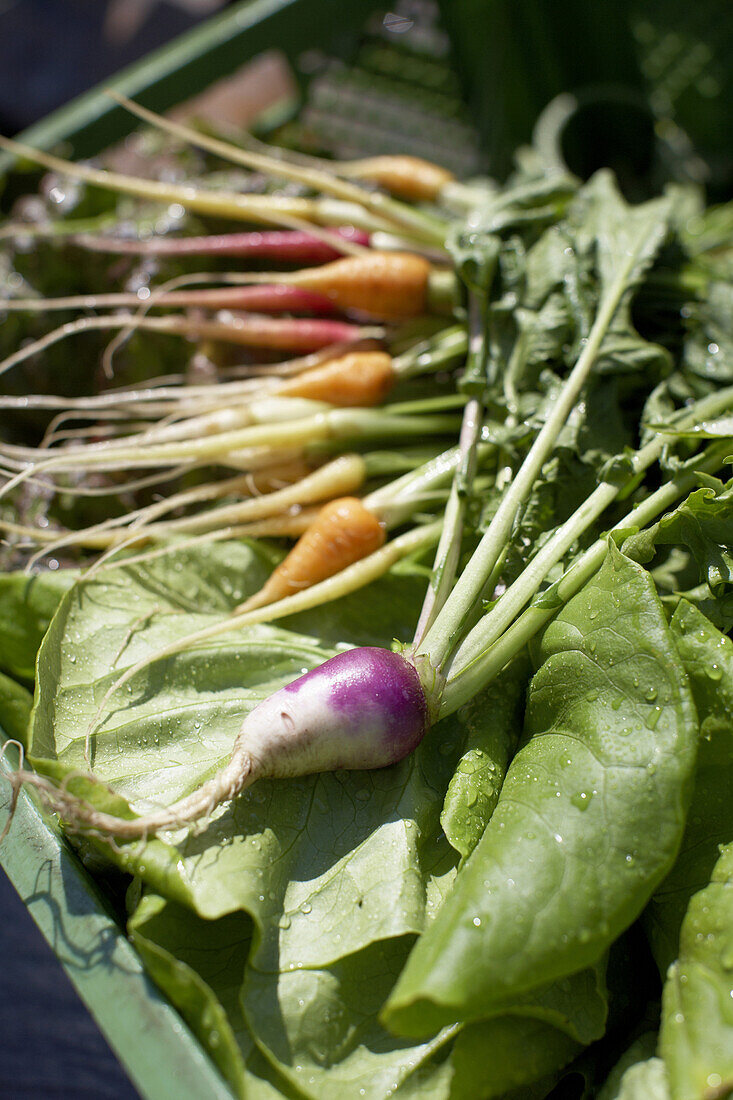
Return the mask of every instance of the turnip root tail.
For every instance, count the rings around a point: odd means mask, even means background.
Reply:
[[[218,806],[234,798],[252,782],[251,763],[247,751],[238,739],[229,761],[219,772],[195,791],[170,806],[139,817],[127,819],[97,810],[91,803],[72,793],[64,786],[57,786],[38,774],[21,769],[9,778],[13,787],[11,815],[0,842],[9,828],[21,784],[28,783],[36,788],[49,808],[64,821],[69,831],[98,834],[124,840],[144,838],[159,832],[189,827],[209,817]]]
[[[15,791],[25,781],[36,787],[52,810],[60,815],[70,830],[123,840],[140,839],[159,832],[187,828],[203,820],[259,778],[284,778],[344,769],[361,770],[388,766],[401,760],[417,747],[429,726],[432,710],[416,668],[401,655],[380,648],[366,647],[344,651],[290,683],[259,704],[245,718],[226,765],[196,790],[168,807],[129,819],[100,811],[83,798],[41,776],[21,768],[10,778]]]

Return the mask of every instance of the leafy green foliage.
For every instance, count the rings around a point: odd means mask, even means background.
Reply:
[[[0,729],[10,737],[15,739],[25,746],[26,737],[32,705],[32,697],[29,691],[22,685],[0,672]]]
[[[472,1100],[480,1095],[483,1099],[505,1097],[509,1090],[519,1089],[560,1069],[571,1060],[582,1047],[574,1039],[541,1020],[511,1016],[506,1016],[469,1025],[462,1030],[455,1044],[452,1060],[455,1070],[450,1096],[456,1100]],[[486,1064],[491,1066],[490,1082],[486,1080]]]
[[[656,595],[645,572],[612,548],[603,569],[558,615],[545,632],[540,649],[541,666],[531,685],[523,744],[509,769],[495,812],[437,918],[417,944],[385,1012],[388,1023],[407,1034],[422,1034],[449,1020],[476,1018],[513,996],[574,973],[593,962],[642,909],[653,888],[671,866],[681,837],[697,741],[697,725],[685,675]]]
[[[733,482],[724,483],[711,479],[712,483],[691,493],[685,501],[646,531],[632,537],[627,546],[637,561],[647,562],[651,560],[658,546],[681,545],[693,556],[699,570],[699,580],[707,584],[714,595],[722,594],[724,586],[733,582],[733,559],[730,548],[733,544]]]
[[[645,913],[645,923],[660,972],[664,976],[677,955],[680,929],[691,896],[707,885],[721,845],[733,840],[733,644],[729,638],[717,631],[703,614],[685,601],[680,601],[671,621],[671,629],[690,681],[700,723],[700,739],[694,789],[680,852],[672,870],[653,897]]]
[[[733,844],[724,847],[714,868],[710,884],[692,898],[682,926],[679,957],[670,969],[664,989],[660,1049],[668,1071],[672,1100],[682,1100],[694,1096],[726,1097],[733,1088],[733,923]]]
[[[36,654],[53,616],[64,594],[74,582],[75,575],[67,570],[30,575],[23,573],[0,574],[0,666],[13,675],[28,680],[33,680]]]
[[[283,1095],[284,1081],[274,1079],[274,1073],[259,1053],[247,1029],[239,1004],[239,991],[250,946],[251,923],[243,914],[234,914],[214,922],[202,920],[189,910],[150,893],[142,898],[128,924],[132,941],[140,953],[151,976],[185,1018],[237,1094],[261,1100],[272,1100]]]

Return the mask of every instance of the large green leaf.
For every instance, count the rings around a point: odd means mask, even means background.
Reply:
[[[645,571],[611,547],[603,568],[547,627],[540,648],[541,667],[532,682],[526,721],[526,742],[509,769],[496,809],[480,841],[458,875],[450,897],[415,948],[384,1014],[389,1025],[406,1034],[423,1034],[447,1022],[485,1016],[495,1005],[590,965],[635,917],[672,863],[682,835],[697,744],[697,721],[686,677],[653,586]]]
[[[340,1096],[349,1090],[373,1097],[480,1097],[501,1096],[507,1090],[561,1068],[584,1044],[602,1033],[605,1019],[605,995],[601,971],[589,971],[542,991],[538,996],[521,999],[503,1014],[467,1026],[452,1043],[457,1028],[449,1026],[427,1041],[399,1039],[387,1032],[378,1020],[380,1010],[408,956],[411,942],[392,940],[373,945],[326,968],[285,968],[273,973],[249,966],[243,992],[244,1009],[252,1032],[278,1070],[315,1100]],[[484,1051],[484,1058],[475,1059],[477,1047]]]
[[[26,738],[32,705],[32,697],[29,691],[22,685],[0,672],[0,728],[4,733],[18,741],[26,747]]]
[[[138,905],[129,924],[131,936],[153,978],[181,1012],[239,1096],[264,1100],[277,1095],[320,1098],[347,1096],[453,1099],[504,1095],[506,1089],[535,1079],[564,1065],[582,1046],[568,1034],[564,1012],[583,1002],[587,989],[571,981],[533,1006],[528,1000],[517,1008],[526,1015],[509,1015],[471,1025],[453,1042],[455,1030],[450,1028],[429,1043],[395,1040],[378,1023],[378,1012],[409,952],[409,941],[385,941],[323,969],[298,968],[281,972],[262,971],[248,965],[251,921],[241,912],[205,922],[188,909],[149,894]],[[244,975],[242,998],[238,996]]]
[[[251,921],[243,914],[232,914],[217,921],[204,921],[188,909],[153,894],[143,897],[132,916],[128,926],[132,942],[140,953],[149,974],[186,1020],[238,1096],[253,1100],[274,1100],[285,1095],[286,1082],[274,1078],[273,1071],[259,1053],[248,1031],[239,1006],[239,993],[246,960],[251,944]]]
[[[663,516],[658,522],[639,534],[631,536],[624,548],[638,561],[649,562],[659,546],[682,546],[692,554],[698,567],[700,580],[707,583],[714,595],[721,595],[725,585],[733,582],[733,481],[724,485],[718,482],[693,491],[677,508]]]
[[[579,249],[584,252],[595,248],[595,261],[602,293],[623,273],[624,282],[631,286],[638,282],[651,263],[668,231],[669,218],[673,210],[672,203],[666,197],[634,206],[627,204],[620,193],[612,172],[603,168],[594,175],[575,197],[568,212],[568,217]]]
[[[378,1022],[378,1013],[409,953],[410,943],[402,938],[375,943],[354,955],[322,968],[287,966],[274,973],[250,966],[241,995],[246,1020],[266,1055],[286,1078],[312,1100],[338,1100],[345,1095],[375,1098],[412,1096],[418,1072],[417,1095],[448,1099],[447,1076],[450,1068],[444,1065],[445,1047],[452,1037],[450,1029],[428,1042],[414,1043],[392,1037]]]
[[[490,692],[481,693],[463,708],[461,718],[467,729],[466,744],[456,770],[449,783],[441,816],[441,824],[449,841],[464,859],[468,856],[480,838],[495,808],[509,761],[515,750],[520,728],[528,670],[526,660],[517,659],[497,678]]]
[[[36,655],[43,637],[64,594],[75,581],[75,574],[67,569],[56,572],[45,572],[36,574],[12,573],[0,575],[0,667],[12,675],[33,680]]]
[[[688,819],[679,854],[671,871],[654,895],[645,911],[644,921],[662,977],[677,956],[680,928],[691,896],[708,883],[721,845],[733,841],[733,642],[716,629],[702,613],[685,601],[680,601],[671,621],[671,628],[689,677],[700,722],[700,741],[694,788]]]
[[[505,1097],[510,1090],[522,1088],[562,1068],[583,1048],[566,1034],[541,1020],[508,1015],[468,1025],[458,1035],[451,1057],[451,1079],[450,1100],[488,1100]]]
[[[426,908],[456,858],[437,826],[443,794],[466,735],[459,719],[438,726],[416,754],[396,767],[375,772],[327,774],[286,782],[260,782],[229,806],[219,809],[207,830],[128,846],[110,856],[127,868],[138,872],[156,889],[213,919],[240,908],[252,913],[260,931],[258,955],[322,966],[378,938],[422,930]],[[114,697],[94,745],[94,773],[140,812],[148,805],[169,802],[194,788],[227,757],[244,715],[263,697],[332,654],[334,646],[321,644],[325,635],[382,643],[411,631],[424,583],[403,575],[385,580],[364,597],[350,598],[333,607],[329,621],[315,622],[320,638],[266,625],[234,633],[149,667]],[[260,555],[247,545],[233,543],[132,567],[123,566],[72,590],[63,601],[39,656],[39,682],[33,720],[32,752],[38,767],[57,778],[84,767],[84,734],[104,692],[122,671],[160,646],[214,620],[261,583],[265,571]],[[340,929],[346,906],[355,916]],[[103,788],[91,798],[106,798]]]
[[[669,970],[664,989],[660,1049],[667,1068],[673,1100],[689,1100],[700,1097],[727,1097],[733,1090],[733,844],[724,848],[714,868],[710,884],[692,898],[682,926],[679,957]]]

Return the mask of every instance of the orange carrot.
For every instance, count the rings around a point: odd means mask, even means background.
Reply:
[[[385,529],[375,515],[366,508],[358,498],[342,497],[326,504],[280,565],[276,568],[261,590],[237,608],[237,612],[248,610],[278,601],[333,575],[381,548],[385,540]]]
[[[325,295],[341,310],[355,310],[385,320],[398,320],[417,316],[425,312],[428,306],[429,280],[433,266],[423,257],[410,253],[373,251],[357,256],[351,256],[314,268],[305,269],[281,277],[281,281],[304,287]]]
[[[347,354],[306,371],[278,387],[277,394],[323,401],[339,407],[371,407],[381,403],[394,384],[395,374],[391,357],[387,352],[367,351]]]
[[[455,179],[454,175],[448,170],[424,159],[412,156],[392,156],[384,155],[350,162],[336,166],[339,173],[355,179],[372,181],[395,196],[411,201],[431,201],[437,199],[444,186]]]

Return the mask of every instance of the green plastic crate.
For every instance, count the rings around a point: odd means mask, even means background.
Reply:
[[[56,827],[30,794],[22,791],[11,832],[0,850],[1,864],[140,1093],[151,1100],[224,1100],[232,1094],[182,1019],[150,982],[99,888]],[[467,101],[471,103],[492,170],[506,171],[511,149],[528,138],[535,116],[558,91],[587,84],[589,65],[597,77],[611,66],[616,81],[649,101],[665,90],[651,69],[655,40],[642,41],[652,24],[635,17],[643,5],[626,0],[598,20],[588,20],[594,6],[527,0],[442,0],[440,6],[460,64],[459,73]],[[230,9],[104,84],[161,112],[198,93],[269,48],[277,47],[289,60],[304,87],[309,77],[299,60],[310,51],[336,58],[352,57],[370,17],[381,20],[390,7],[371,0],[249,0]],[[23,141],[44,149],[61,144],[77,159],[97,153],[135,128],[136,122],[99,89],[81,97],[21,135]],[[468,127],[459,146],[465,172],[484,163],[466,118],[454,116],[454,127]],[[719,181],[731,177],[730,149],[721,152],[710,134],[699,136]],[[694,141],[694,97],[708,94],[698,79],[680,110]],[[368,72],[391,80],[388,58],[375,49],[365,63]],[[715,25],[722,42],[730,41],[728,20],[699,20],[698,38],[706,38]],[[7,818],[9,790],[5,783],[0,790],[0,830]],[[658,22],[664,13],[681,18],[677,1],[670,6],[652,5]],[[584,51],[574,50],[572,41],[583,24]],[[1,765],[8,770],[16,762],[10,750]],[[698,17],[710,12],[705,0],[695,9]],[[398,0],[396,12],[407,10],[407,0]],[[422,67],[430,83],[431,62]],[[722,112],[730,98],[721,94]]]
[[[58,828],[31,793],[22,790],[12,827],[0,850],[0,863],[139,1092],[150,1100],[226,1100],[233,1095],[183,1020],[146,976],[140,958],[127,939],[106,898]],[[95,155],[137,127],[137,121],[107,97],[103,88],[113,88],[159,111],[165,111],[234,72],[261,53],[275,47],[289,60],[304,89],[309,76],[298,61],[311,50],[323,57],[354,58],[364,28],[381,21],[388,8],[369,0],[251,0],[237,5],[131,67],[99,89],[87,93],[23,133],[19,139],[40,148],[62,147],[73,158]],[[9,784],[0,784],[0,832],[7,821],[10,795]],[[17,753],[9,746],[0,766],[7,772],[17,764]],[[0,159],[0,170],[12,164],[6,156]]]

